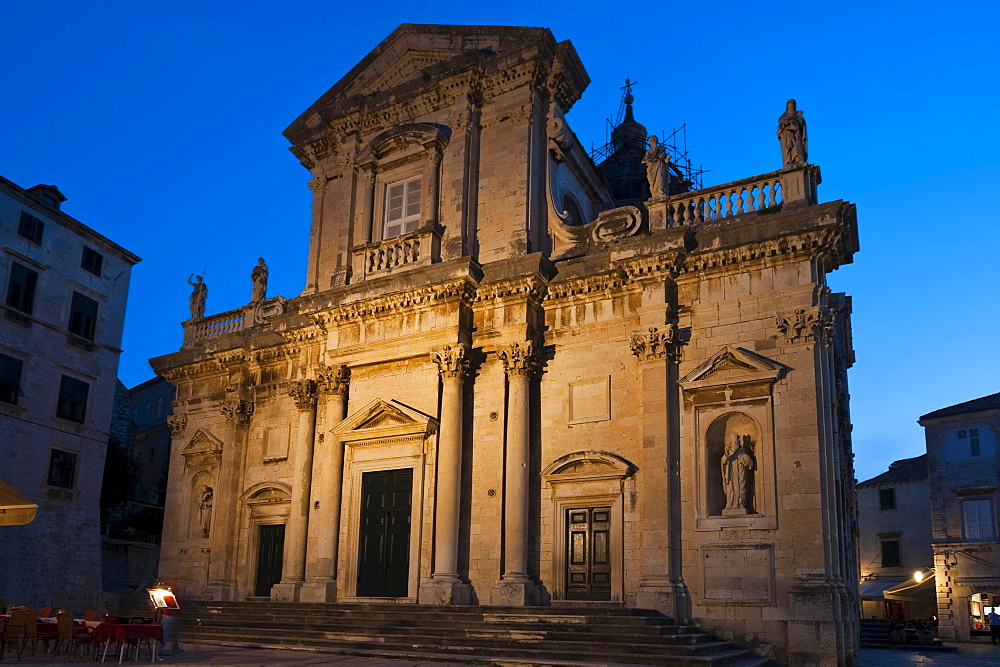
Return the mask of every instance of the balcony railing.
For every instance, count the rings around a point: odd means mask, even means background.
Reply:
[[[198,341],[213,337],[241,331],[246,327],[244,307],[188,322],[184,324],[184,345],[190,345]]]
[[[364,275],[369,276],[390,273],[395,270],[400,270],[418,266],[426,266],[439,261],[440,249],[440,233],[434,226],[428,225],[416,231],[402,236],[369,243],[354,248],[354,253],[362,259]]]
[[[783,202],[782,171],[772,173],[732,182],[672,197],[666,200],[666,219],[668,227],[689,225],[720,220],[751,212],[759,212],[779,206]]]

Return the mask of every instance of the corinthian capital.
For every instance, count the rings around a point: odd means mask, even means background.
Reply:
[[[177,413],[166,416],[166,422],[170,433],[172,437],[176,437],[182,434],[185,429],[187,421],[186,413]]]
[[[288,394],[293,397],[296,405],[299,410],[308,410],[315,406],[317,398],[317,388],[315,380],[302,380],[294,382]]]
[[[535,353],[533,341],[525,341],[520,343],[513,343],[502,348],[497,351],[497,356],[503,363],[505,371],[508,376],[531,376],[538,367],[538,359]]]
[[[653,326],[645,332],[634,332],[630,342],[631,351],[642,361],[657,359],[665,359],[675,363],[679,357],[681,343],[677,325],[672,323],[664,326],[662,330]]]
[[[224,402],[220,409],[226,421],[238,425],[245,425],[249,423],[255,407],[253,401],[238,399],[232,399]]]
[[[318,392],[324,395],[331,395],[344,396],[347,392],[349,386],[350,372],[346,365],[341,364],[335,367],[322,369],[317,374],[317,378],[316,383]]]
[[[461,343],[453,345],[447,345],[431,352],[431,358],[438,366],[440,374],[442,378],[462,378],[467,373],[469,365],[468,353],[469,349],[467,344]]]
[[[328,183],[327,179],[323,177],[308,180],[308,185],[313,193],[314,197],[322,197],[326,192]]]

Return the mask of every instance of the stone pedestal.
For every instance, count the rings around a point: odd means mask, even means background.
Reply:
[[[308,581],[301,585],[298,601],[303,602],[336,602],[337,598],[336,583],[335,579],[328,581]]]
[[[648,214],[648,226],[650,232],[654,232],[667,229],[670,225],[667,219],[667,197],[660,197],[653,199],[647,200],[645,204]]]
[[[301,601],[300,594],[303,582],[282,582],[272,586],[270,600],[277,602],[297,602]]]
[[[471,586],[456,578],[444,577],[436,577],[421,583],[419,591],[419,603],[434,605],[466,605],[472,603],[472,593]]]
[[[490,594],[490,604],[497,606],[532,606],[540,604],[540,591],[538,586],[526,577],[520,580],[504,579],[494,585]]]

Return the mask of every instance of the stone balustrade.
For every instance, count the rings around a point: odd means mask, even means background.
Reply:
[[[369,243],[354,249],[355,256],[361,254],[365,276],[380,274],[417,266],[425,266],[439,261],[440,233],[430,225],[416,231],[402,236]]]
[[[199,319],[186,321],[184,325],[184,346],[191,345],[201,340],[236,332],[243,330],[246,326],[245,308],[241,308]]]
[[[750,212],[761,211],[783,203],[781,171],[767,174],[687,193],[670,198],[666,202],[666,219],[669,227],[717,221]]]

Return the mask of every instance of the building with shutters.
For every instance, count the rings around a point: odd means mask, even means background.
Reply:
[[[819,168],[807,161],[803,118],[790,101],[773,155],[761,157],[761,175],[694,190],[647,144],[631,100],[603,168],[583,148],[565,118],[590,80],[572,45],[543,28],[401,25],[285,130],[293,152],[311,174],[312,226],[303,293],[291,298],[265,295],[258,284],[246,307],[187,320],[181,350],[150,361],[177,390],[160,576],[188,595],[209,599],[547,606],[573,600],[600,600],[663,611],[788,663],[845,664],[856,654],[858,595],[847,369],[851,364],[850,298],[828,287],[826,275],[851,259],[858,246],[854,205],[818,199]]]
[[[1000,614],[1000,540],[997,529],[997,504],[1000,485],[997,438],[1000,431],[1000,394],[994,394],[940,409],[922,416],[918,421],[925,429],[930,487],[930,506],[940,637],[947,639],[964,639],[990,635],[985,617],[994,607]]]
[[[100,497],[131,268],[139,258],[60,210],[65,197],[52,185],[39,185],[26,189],[0,177],[0,277],[2,292],[0,327],[0,478],[39,505],[35,520],[28,525],[4,527],[0,547],[0,595],[11,605],[60,606],[80,611],[97,604],[101,589]]]

